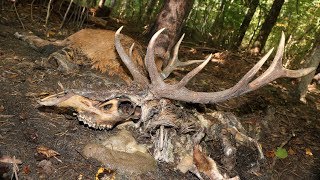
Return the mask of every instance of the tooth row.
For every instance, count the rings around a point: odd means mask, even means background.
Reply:
[[[90,119],[92,118],[81,114],[78,114],[78,120],[83,122],[86,126],[87,125],[92,128],[102,130],[107,129],[111,129],[113,126],[110,124],[100,124],[102,125],[97,124]]]

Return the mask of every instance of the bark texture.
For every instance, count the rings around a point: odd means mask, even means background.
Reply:
[[[157,18],[150,32],[150,37],[158,30],[162,28],[167,28],[160,36],[157,41],[155,48],[155,52],[156,56],[162,59],[165,66],[170,58],[170,53],[176,42],[180,36],[183,23],[185,19],[188,15],[193,6],[194,0],[165,0],[165,1],[161,10],[157,17]]]
[[[305,102],[306,102],[306,99],[305,99],[308,88],[308,86],[311,82],[317,71],[315,69],[314,71],[307,75],[301,78],[297,92],[300,97],[300,101]],[[308,63],[309,61],[308,67],[318,67],[320,62],[320,35],[318,35],[315,41],[313,50],[309,58]]]
[[[237,34],[235,38],[235,41],[233,49],[238,49],[241,44],[247,30],[253,17],[255,12],[256,12],[256,9],[259,4],[259,0],[251,0],[251,2],[249,4],[249,8],[244,18]]]
[[[284,0],[274,0],[273,4],[261,28],[256,40],[254,44],[255,44],[256,47],[254,48],[258,48],[258,51],[261,52],[265,45],[269,35],[277,20],[280,13],[282,7],[284,3]]]

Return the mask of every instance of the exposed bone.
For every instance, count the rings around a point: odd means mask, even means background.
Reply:
[[[154,140],[154,152],[153,154],[154,158],[160,161],[169,162],[174,162],[173,147],[174,149],[171,138],[172,134],[171,135],[170,130],[167,129],[162,126],[163,128],[158,129],[156,134],[157,134]]]
[[[132,117],[136,118],[136,104],[125,98],[114,99],[104,102],[95,101],[73,93],[73,92],[62,92],[57,94],[49,96],[39,101],[39,104],[46,106],[69,107],[73,108],[77,113],[78,119],[89,126],[98,129],[110,129],[116,124],[120,122],[124,122]]]

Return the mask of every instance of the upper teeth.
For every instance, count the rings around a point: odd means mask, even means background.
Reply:
[[[85,124],[92,128],[101,130],[106,129],[111,129],[113,126],[110,124],[98,124],[92,121],[91,118],[82,114],[78,114],[78,120],[83,122]]]

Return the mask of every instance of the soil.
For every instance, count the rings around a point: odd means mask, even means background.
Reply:
[[[0,15],[0,157],[5,155],[19,159],[23,162],[19,167],[20,171],[18,173],[20,179],[93,179],[101,165],[97,160],[85,158],[82,154],[82,150],[85,144],[92,142],[104,135],[111,136],[118,130],[102,131],[94,130],[85,126],[71,116],[67,116],[54,110],[44,110],[38,107],[37,99],[61,91],[58,83],[68,86],[73,82],[77,82],[83,75],[79,74],[67,75],[41,65],[46,57],[32,49],[26,44],[12,36],[16,32],[24,31],[11,3],[2,3]],[[242,124],[253,138],[257,138],[267,159],[260,173],[253,174],[247,171],[255,159],[250,151],[244,150],[238,150],[237,161],[241,166],[236,166],[236,173],[243,179],[320,179],[320,98],[319,86],[315,85],[307,97],[307,104],[300,103],[294,94],[298,81],[290,79],[280,79],[263,88],[244,96],[222,103],[211,105],[185,104],[187,108],[194,108],[199,112],[203,112],[207,109],[232,112],[241,120]],[[188,88],[199,91],[215,91],[232,86],[259,58],[241,54],[228,52],[221,62],[210,63],[194,80],[189,83]],[[45,9],[39,5],[34,7],[33,21],[30,15],[30,7],[17,6],[17,10],[26,30],[29,30],[42,37],[62,39],[76,30],[70,25],[59,31],[60,19],[52,15],[48,25],[50,32],[44,27]],[[158,171],[138,177],[142,179],[197,179],[192,173],[183,174],[169,164],[158,162]],[[184,59],[195,59],[202,58],[211,52],[207,49],[203,50],[198,47],[183,46],[179,58]],[[44,157],[37,153],[37,147],[45,146],[59,153],[58,159]],[[13,170],[11,165],[0,163],[0,179],[10,179]],[[275,157],[275,150],[281,146],[288,151],[288,157],[281,159]],[[181,79],[192,67],[175,71],[173,75]],[[136,36],[136,31],[126,33],[135,39],[146,39]],[[210,154],[212,158],[220,165],[219,155]],[[212,152],[219,151],[219,147],[211,143]],[[118,27],[121,25],[112,23],[109,27]],[[112,77],[110,81],[117,82]],[[126,176],[120,178],[132,179]],[[81,83],[95,83],[87,81]]]

